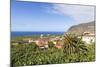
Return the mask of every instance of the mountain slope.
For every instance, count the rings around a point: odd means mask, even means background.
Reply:
[[[84,32],[96,33],[95,32],[95,21],[91,21],[93,22],[84,23],[76,25],[73,26],[68,29],[67,33],[82,34]]]

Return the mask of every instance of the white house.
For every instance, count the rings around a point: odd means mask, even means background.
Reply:
[[[95,42],[95,34],[87,33],[85,32],[82,37],[82,40],[87,43],[90,44],[88,43]]]

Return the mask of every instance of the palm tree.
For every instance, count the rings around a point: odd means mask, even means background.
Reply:
[[[82,41],[82,37],[78,35],[72,34],[65,34],[63,39],[64,49],[64,53],[68,54],[66,55],[77,54],[78,60],[79,61],[80,61],[80,57],[79,59],[81,53],[84,53],[82,54],[86,55],[87,48],[85,44],[84,46],[84,42]]]

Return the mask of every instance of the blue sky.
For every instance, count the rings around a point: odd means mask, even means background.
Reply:
[[[20,1],[12,0],[11,3],[11,31],[67,31],[68,28],[73,25],[85,22],[93,21],[94,19],[94,8],[96,7],[92,6],[88,6],[72,5],[60,4],[48,3],[32,2],[28,2]]]

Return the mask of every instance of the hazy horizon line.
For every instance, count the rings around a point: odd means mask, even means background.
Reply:
[[[9,31],[12,32],[66,32],[64,31]]]

